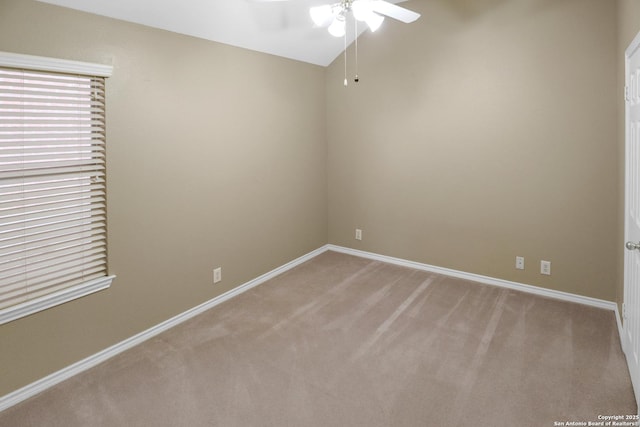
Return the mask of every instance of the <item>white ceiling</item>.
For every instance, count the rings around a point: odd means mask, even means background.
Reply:
[[[188,35],[266,53],[323,66],[327,66],[344,50],[344,39],[330,36],[325,28],[314,27],[308,12],[311,6],[334,2],[330,0],[300,0],[278,1],[243,0],[38,0],[48,3]],[[354,34],[348,34],[348,45],[354,40]],[[396,1],[389,2],[398,3],[404,0]]]

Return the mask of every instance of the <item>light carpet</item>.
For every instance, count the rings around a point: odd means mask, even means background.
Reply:
[[[317,257],[67,381],[1,413],[0,426],[406,426],[553,426],[566,421],[597,421],[599,415],[635,414],[637,410],[613,312],[327,251]]]

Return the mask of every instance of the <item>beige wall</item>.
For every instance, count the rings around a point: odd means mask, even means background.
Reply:
[[[331,243],[503,279],[614,301],[618,274],[618,208],[617,75],[617,4],[608,0],[426,0],[403,3],[422,13],[422,18],[409,26],[385,20],[383,31],[361,37],[359,48],[360,83],[342,87],[344,62],[339,58],[327,72],[327,119],[329,195],[329,239]],[[540,259],[552,261],[552,276],[539,275]],[[527,258],[524,272],[513,268],[516,254]],[[363,242],[354,241],[354,228],[363,228]]]
[[[417,23],[405,25],[386,20],[382,32],[361,37],[359,49],[360,83],[344,89],[342,57],[327,69],[46,5],[30,0],[0,0],[0,50],[113,64],[115,74],[108,80],[109,256],[111,272],[119,276],[109,290],[0,327],[0,396],[120,341],[328,242],[332,243],[461,270],[609,300],[621,299],[621,213],[620,54],[640,27],[640,0],[413,0],[404,5],[424,13]],[[540,258],[553,261],[552,277],[538,275]],[[224,280],[219,286],[211,285],[211,269],[222,265]],[[526,256],[526,271],[513,268],[515,255]],[[356,226],[365,230],[362,243],[352,239]],[[352,78],[353,49],[349,61]]]
[[[625,66],[624,59],[625,51],[633,39],[640,30],[640,0],[618,0],[618,46],[616,59],[618,67],[618,95],[617,99],[618,113],[618,147],[619,169],[618,173],[619,179],[619,209],[621,213],[619,216],[618,235],[618,266],[617,299],[618,305],[622,304],[624,296],[624,199],[624,177],[625,131],[624,133],[625,106],[622,94],[622,89],[625,84]]]
[[[110,272],[119,276],[109,290],[0,327],[0,392],[1,396],[135,334],[327,243],[325,96],[323,68],[64,9],[28,0],[0,0],[0,50],[102,63],[114,64],[114,74],[107,82],[108,126],[109,254]],[[223,266],[223,282],[212,286],[212,268]]]

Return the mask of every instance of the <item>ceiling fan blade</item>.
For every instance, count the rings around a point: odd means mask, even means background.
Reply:
[[[378,13],[406,23],[411,23],[418,19],[421,15],[413,11],[400,7],[396,5],[383,0],[372,0],[371,3],[371,7],[373,11]]]

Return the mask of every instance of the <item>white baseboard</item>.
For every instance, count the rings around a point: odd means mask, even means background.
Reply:
[[[232,298],[329,250],[388,263],[459,278],[562,300],[615,311],[621,342],[623,339],[622,326],[617,304],[613,302],[572,294],[475,274],[430,265],[334,245],[328,244],[254,279],[204,303],[165,321],[153,327],[39,380],[0,398],[0,412],[21,402],[59,383],[93,367],[124,351],[133,347],[219,304]]]
[[[23,401],[59,383],[93,367],[187,320],[221,303],[265,282],[270,279],[289,270],[298,265],[317,256],[327,250],[326,245],[294,260],[233,289],[200,305],[186,311],[155,326],[97,353],[58,371],[0,398],[0,412]]]
[[[339,246],[333,245],[327,245],[325,249],[365,258],[421,270],[477,282],[490,285],[502,287],[547,297],[596,307],[614,311],[617,313],[617,304],[613,302],[559,291],[542,288],[534,286],[490,277],[416,262]]]

